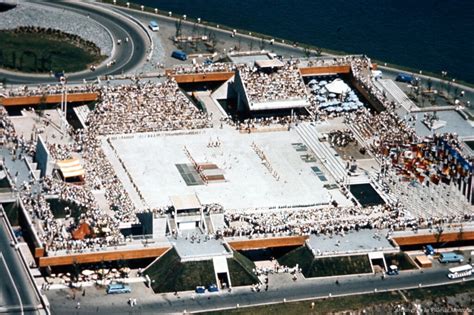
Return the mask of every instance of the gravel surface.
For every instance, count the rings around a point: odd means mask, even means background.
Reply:
[[[101,53],[110,56],[113,44],[110,35],[103,26],[85,16],[72,12],[56,8],[48,7],[32,3],[22,2],[15,8],[0,14],[0,29],[13,29],[20,26],[37,26],[45,28],[52,28],[61,30],[67,33],[78,35],[84,39],[93,42],[101,49]]]

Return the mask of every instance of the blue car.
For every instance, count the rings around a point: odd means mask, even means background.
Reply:
[[[171,56],[174,58],[184,61],[187,60],[187,54],[185,52],[178,50],[174,51],[173,51]]]
[[[395,80],[399,82],[407,83],[411,83],[415,81],[414,80],[413,76],[410,75],[405,73],[399,73],[396,78]]]
[[[435,250],[434,249],[431,245],[427,245],[425,248],[425,254],[428,255],[433,255],[435,254]]]
[[[209,284],[208,291],[211,292],[218,292],[219,290],[216,284],[211,284],[210,286]]]
[[[205,293],[206,290],[204,286],[197,286],[195,290],[196,293],[201,294]]]

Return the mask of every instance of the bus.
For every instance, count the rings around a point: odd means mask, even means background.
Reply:
[[[159,31],[159,26],[157,22],[155,21],[150,21],[149,25],[148,25],[150,29],[154,32]]]
[[[451,252],[447,252],[449,253],[441,253],[439,257],[439,262],[444,263],[452,263],[456,262],[460,263],[464,261],[464,256]]]
[[[131,293],[131,289],[130,286],[122,283],[113,283],[115,284],[111,284],[107,285],[106,293],[109,294],[110,294]]]
[[[449,269],[448,278],[453,279],[465,277],[468,277],[472,275],[473,267],[469,264],[465,265],[464,265],[452,268]]]

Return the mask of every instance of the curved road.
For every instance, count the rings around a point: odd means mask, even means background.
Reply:
[[[104,65],[100,66],[93,72],[88,70],[69,75],[66,73],[69,82],[82,82],[84,79],[89,80],[95,80],[98,76],[109,75],[115,75],[125,73],[134,69],[144,61],[150,44],[145,32],[135,23],[125,16],[114,11],[108,10],[100,6],[89,3],[72,2],[50,2],[33,0],[32,2],[40,4],[68,10],[86,16],[96,21],[104,27],[109,30],[113,37],[112,41],[116,44],[118,39],[123,40],[121,45],[115,45],[114,55],[110,58],[116,60],[116,64],[108,68]],[[12,72],[0,72],[0,78],[6,78],[9,84],[55,83],[58,79],[47,76],[32,75]],[[125,37],[129,37],[129,43],[124,42]]]
[[[4,217],[0,217],[0,313],[6,313],[11,314],[15,313],[22,314],[40,314],[39,309],[40,303],[34,289],[34,285],[30,280],[26,272],[28,272],[19,257],[17,252],[10,244],[11,240],[8,231]]]

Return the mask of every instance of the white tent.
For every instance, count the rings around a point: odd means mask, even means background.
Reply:
[[[325,86],[329,93],[340,94],[345,94],[350,92],[351,90],[351,88],[344,82],[340,79],[335,79],[335,80]]]

